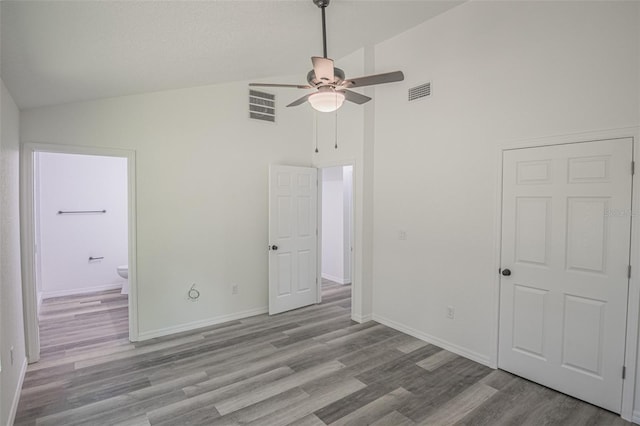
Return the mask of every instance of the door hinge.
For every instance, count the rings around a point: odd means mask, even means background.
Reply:
[[[631,164],[631,174],[634,175],[635,173],[635,161],[632,161]]]
[[[628,277],[630,280],[631,276],[631,272],[632,268],[631,265],[628,265]]]
[[[623,366],[622,369],[622,379],[625,379],[626,373],[626,366]]]

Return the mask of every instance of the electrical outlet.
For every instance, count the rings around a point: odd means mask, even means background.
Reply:
[[[401,231],[398,231],[398,239],[401,240],[406,240],[407,238],[407,232],[403,230],[399,230]]]
[[[237,295],[238,293],[238,284],[233,284],[231,290],[233,295]]]
[[[455,317],[455,308],[452,306],[447,306],[446,315],[448,319],[452,319],[452,321]]]
[[[12,345],[10,348],[10,362],[12,366],[14,363],[14,348]]]

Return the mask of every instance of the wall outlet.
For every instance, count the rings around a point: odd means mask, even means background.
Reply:
[[[407,232],[403,230],[399,230],[401,231],[398,231],[398,239],[401,240],[406,240],[407,238]]]
[[[233,284],[231,288],[231,291],[233,295],[237,295],[238,293],[238,284]]]
[[[453,320],[455,317],[455,308],[452,306],[447,306],[446,313],[447,318]]]

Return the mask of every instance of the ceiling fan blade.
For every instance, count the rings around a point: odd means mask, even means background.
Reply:
[[[348,90],[344,89],[346,90],[336,90],[343,93],[344,93],[345,97],[346,100],[357,104],[363,104],[371,100],[371,98],[369,97],[353,91]]]
[[[333,83],[335,78],[334,75],[334,64],[333,60],[327,58],[321,57],[311,57],[312,61],[315,75],[316,79],[320,80],[325,83]]]
[[[343,84],[344,87],[361,87],[380,84],[387,83],[395,82],[404,80],[404,74],[400,71],[392,72],[374,75],[360,77],[353,79],[347,79]]]
[[[283,84],[279,84],[261,83],[249,83],[249,86],[254,87],[281,87],[290,88],[309,89],[314,87],[307,85]]]
[[[300,105],[307,101],[308,99],[313,93],[312,93],[304,96],[287,105],[287,107],[291,107]]]

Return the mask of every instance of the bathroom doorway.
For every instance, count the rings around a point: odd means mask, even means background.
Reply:
[[[349,165],[322,168],[321,203],[321,254],[321,287],[323,303],[334,297],[344,296],[348,292],[350,297],[353,268],[353,166]]]
[[[137,340],[135,276],[135,235],[134,152],[127,151],[33,144],[24,144],[23,149],[23,252],[24,298],[28,357],[30,362],[93,350],[100,350],[108,346]]]

